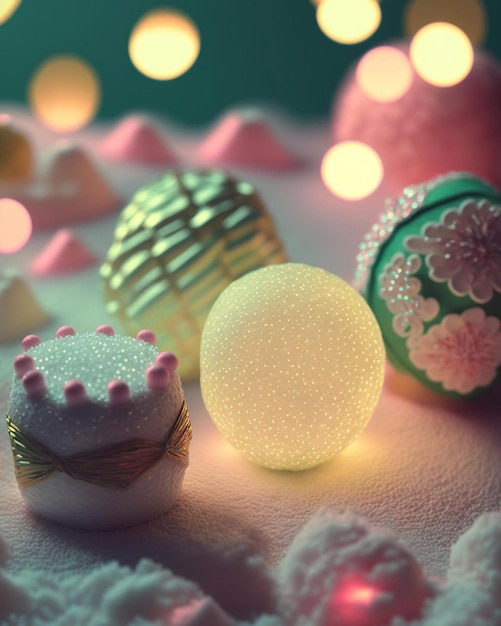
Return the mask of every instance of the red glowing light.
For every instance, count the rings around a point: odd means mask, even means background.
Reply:
[[[360,580],[350,580],[339,586],[334,592],[331,598],[329,609],[332,615],[337,617],[332,624],[343,624],[343,626],[367,626],[373,623],[373,617],[380,614],[377,600],[381,597],[381,589]]]
[[[368,606],[371,605],[380,593],[380,591],[371,586],[357,585],[353,585],[344,589],[341,598],[338,597],[338,601],[349,604],[355,604]]]

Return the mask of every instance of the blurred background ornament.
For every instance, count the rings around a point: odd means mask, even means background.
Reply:
[[[20,339],[30,332],[35,331],[44,326],[50,321],[50,317],[45,311],[30,287],[21,275],[10,271],[1,271],[0,276],[0,343],[9,343]]]
[[[0,115],[0,187],[29,182],[32,178],[34,174],[34,158],[33,149],[30,141],[25,133],[13,122],[11,117],[7,115]]]
[[[380,78],[374,84],[366,78],[365,67],[374,61],[375,50],[368,52],[346,79],[335,99],[333,107],[332,129],[335,142],[356,141],[367,144],[380,156],[385,172],[385,187],[394,195],[406,186],[420,183],[451,171],[467,171],[477,175],[496,185],[501,186],[501,118],[498,113],[501,108],[501,67],[498,61],[484,51],[476,50],[470,71],[456,84],[444,86],[428,82],[402,61],[402,54],[409,55],[409,43],[397,43],[392,46],[394,53],[390,65],[386,60],[384,73],[378,70]],[[436,71],[439,65],[436,55],[425,47],[426,57],[423,67],[430,67],[429,72]],[[461,76],[454,63],[445,62],[442,85],[453,76]],[[386,94],[394,88],[399,98],[390,100]],[[413,73],[409,84],[409,71]],[[399,93],[398,84],[403,87]]]

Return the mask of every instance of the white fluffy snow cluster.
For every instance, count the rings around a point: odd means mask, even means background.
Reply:
[[[501,513],[483,514],[452,548],[447,583],[440,585],[427,580],[415,558],[396,538],[385,532],[372,529],[361,519],[351,514],[336,514],[327,510],[316,514],[298,534],[278,568],[277,577],[279,592],[276,615],[262,615],[252,626],[501,626]],[[227,626],[245,625],[227,614],[194,583],[178,577],[150,560],[143,559],[134,569],[110,562],[89,573],[59,576],[33,571],[12,574],[0,569],[0,623],[4,626]],[[5,567],[7,551],[0,540],[0,566]]]

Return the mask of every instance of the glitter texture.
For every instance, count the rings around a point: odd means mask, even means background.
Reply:
[[[381,245],[389,238],[396,227],[413,212],[421,207],[426,197],[426,185],[406,187],[399,198],[386,198],[384,208],[376,222],[365,236],[359,246],[359,251],[356,258],[357,262],[354,279],[352,284],[358,291],[364,291],[369,274],[379,252]]]
[[[64,459],[139,439],[156,444],[164,442],[178,415],[185,397],[178,374],[172,371],[167,388],[160,393],[148,390],[146,372],[155,362],[159,350],[146,342],[122,336],[91,332],[60,337],[40,343],[26,351],[45,380],[47,391],[42,397],[30,398],[24,387],[22,379],[14,375],[8,405],[9,418],[27,435],[55,456]],[[125,491],[121,492],[77,480],[59,472],[37,484],[19,489],[32,510],[44,517],[76,527],[87,528],[112,528],[146,521],[168,509],[180,493],[185,466],[165,456]],[[87,399],[76,406],[69,406],[63,389],[70,380],[80,381],[85,388]],[[118,405],[109,401],[108,385],[113,379],[127,383],[131,397]]]
[[[422,264],[420,258],[416,255],[412,255],[407,258],[402,254],[398,253],[393,257],[392,262],[385,266],[384,271],[379,277],[380,288],[379,295],[386,303],[388,310],[394,314],[392,322],[393,328],[397,335],[411,338],[421,335],[424,329],[423,322],[432,320],[439,314],[439,304],[435,298],[425,298],[420,294],[422,285],[421,280],[413,275],[419,270]]]
[[[203,332],[201,350],[201,384],[204,401],[210,415],[224,436],[251,461],[275,469],[302,470],[322,463],[353,441],[364,429],[378,401],[384,377],[384,349],[380,331],[373,314],[361,296],[343,280],[321,269],[299,264],[288,263],[260,269],[245,276],[228,286],[212,308]]]

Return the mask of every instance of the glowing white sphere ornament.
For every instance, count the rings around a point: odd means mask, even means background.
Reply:
[[[247,274],[230,284],[221,294],[211,309],[202,334],[201,351],[201,389],[206,408],[223,436],[249,460],[272,469],[303,470],[324,462],[351,443],[365,428],[378,401],[383,383],[385,355],[380,330],[373,314],[361,296],[345,281],[322,269],[295,263],[286,263],[262,268]]]

